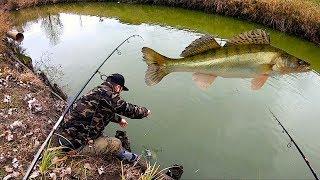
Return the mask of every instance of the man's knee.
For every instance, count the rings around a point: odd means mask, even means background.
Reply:
[[[109,140],[111,146],[110,147],[111,154],[112,153],[118,154],[121,150],[122,148],[122,144],[120,140],[116,138],[112,137],[110,137]]]
[[[116,138],[112,137],[100,137],[102,138],[98,138],[94,143],[95,146],[99,152],[106,153],[117,154],[121,151],[122,147],[122,144],[120,140]]]
[[[82,149],[82,153],[86,153],[103,154],[115,154],[115,155],[119,154],[122,149],[122,144],[120,140],[116,138],[112,137],[101,137],[97,139],[95,139],[93,145],[91,146],[87,145]]]

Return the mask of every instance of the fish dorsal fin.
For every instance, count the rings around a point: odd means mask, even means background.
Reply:
[[[213,83],[217,76],[216,76],[212,74],[206,74],[198,73],[194,73],[192,78],[196,84],[200,89],[205,90]]]
[[[233,37],[229,40],[228,40],[226,45],[229,46],[236,45],[253,44],[270,44],[270,39],[269,34],[265,31],[260,29],[257,29],[246,32],[245,32]]]
[[[187,57],[205,52],[211,49],[217,49],[221,47],[216,41],[214,37],[209,35],[205,35],[195,40],[187,47],[185,49],[180,55],[182,57]]]

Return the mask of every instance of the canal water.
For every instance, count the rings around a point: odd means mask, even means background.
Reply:
[[[110,3],[91,3],[89,4],[69,4],[29,9],[13,14],[17,29],[24,31],[25,39],[22,44],[25,51],[32,59],[37,69],[42,69],[72,97],[81,87],[94,70],[118,44],[131,35],[138,34],[144,39],[135,38],[124,44],[108,61],[101,70],[104,74],[120,73],[124,75],[130,91],[122,93],[125,100],[151,109],[152,115],[148,118],[141,120],[129,120],[128,132],[135,152],[144,153],[146,149],[150,150],[155,161],[161,164],[163,168],[178,162],[184,166],[184,179],[215,179],[219,178],[264,179],[312,179],[311,174],[295,148],[288,146],[289,140],[280,127],[271,116],[269,109],[279,118],[301,147],[316,170],[320,171],[320,141],[316,138],[320,137],[319,124],[320,114],[318,110],[320,105],[320,78],[316,72],[320,70],[320,48],[314,44],[303,40],[256,24],[221,16],[186,10],[155,6],[133,5]],[[150,87],[145,84],[144,78],[147,67],[142,57],[141,48],[146,46],[170,57],[178,57],[182,50],[194,40],[205,34],[217,35],[222,38],[229,38],[234,35],[256,28],[263,28],[270,33],[272,45],[310,63],[314,71],[305,73],[269,78],[266,84],[258,91],[251,90],[250,85],[251,79],[227,78],[218,77],[210,88],[205,91],[198,88],[192,80],[192,73],[172,73],[155,86]],[[118,125],[113,124],[106,129],[106,134],[112,136],[116,129],[121,129]],[[102,82],[98,76],[88,85],[87,91]]]

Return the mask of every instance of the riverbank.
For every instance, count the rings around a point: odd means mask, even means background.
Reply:
[[[66,107],[66,101],[53,91],[43,80],[43,76],[39,75],[35,73],[19,60],[20,55],[15,46],[15,43],[6,41],[6,53],[3,53],[0,59],[0,136],[0,179],[22,179],[35,154],[50,132],[58,119]],[[114,156],[90,156],[80,155],[73,151],[64,153],[58,145],[53,142],[51,142],[36,165],[34,170],[30,177],[33,179],[75,179],[140,179],[144,178],[148,180],[156,175],[168,180],[173,179],[160,171],[159,165],[148,165],[145,167],[130,163],[122,162]],[[125,133],[119,132],[114,136],[121,140],[124,147],[130,150],[130,143]]]
[[[291,1],[281,0],[232,0],[228,1],[220,0],[196,1],[185,0],[179,1],[157,0],[121,0],[115,2],[134,3],[169,6],[202,11],[208,13],[214,13],[238,18],[262,24],[269,27],[306,39],[319,45],[320,43],[320,2],[312,0],[304,1],[295,0]],[[21,0],[15,1],[9,0],[5,3],[0,4],[1,10],[2,11],[20,10],[18,9],[48,4],[52,4],[62,2],[102,2],[102,0],[25,0]],[[0,14],[0,22],[5,22],[0,24],[0,36],[3,37],[4,33],[12,23],[7,19],[8,17],[5,12]],[[110,0],[111,2],[116,0]]]
[[[65,103],[51,95],[50,91],[46,85],[30,70],[22,65],[7,54],[3,54],[0,63],[1,70],[0,75],[0,88],[1,96],[0,107],[1,111],[0,116],[1,121],[0,128],[1,139],[0,144],[0,159],[1,163],[0,177],[2,178],[10,176],[18,178],[21,178],[27,167],[31,161],[34,153],[39,147],[39,146],[44,140],[64,107]]]
[[[0,151],[0,179],[22,179],[35,154],[49,133],[66,106],[66,96],[62,96],[54,90],[45,75],[36,73],[40,69],[35,69],[32,65],[32,60],[23,54],[23,50],[20,48],[19,44],[8,38],[3,40],[3,52],[0,57]],[[59,147],[56,147],[52,144],[44,151],[43,156],[38,162],[35,169],[31,175],[32,179],[54,179],[58,178],[95,179],[139,179],[143,177],[147,177],[156,172],[151,170],[152,166],[147,166],[147,170],[143,169],[139,166],[133,164],[123,163],[118,159],[112,156],[107,157],[97,156],[87,156],[79,155],[75,152],[67,153],[63,153]],[[126,148],[128,143],[123,143]],[[164,175],[168,179],[172,179],[168,176]]]
[[[34,155],[49,133],[66,106],[65,98],[53,89],[45,75],[37,73],[39,69],[32,66],[32,59],[24,55],[22,50],[19,44],[8,38],[3,41],[5,45],[5,51],[1,54],[0,65],[0,140],[0,179],[21,179],[26,171],[32,160]],[[52,142],[45,150],[41,158],[38,162],[31,176],[36,179],[76,178],[77,179],[139,179],[144,178],[148,179],[152,178],[155,174],[171,180],[172,178],[160,172],[158,165],[143,167],[135,164],[122,162],[118,159],[112,156],[90,156],[80,155],[75,152],[63,153],[56,143]],[[126,137],[120,134],[115,136],[122,141],[123,147],[130,149],[130,142],[129,144]]]
[[[26,171],[32,160],[33,156],[40,146],[65,108],[66,102],[62,100],[52,93],[52,90],[42,81],[40,77],[28,68],[21,64],[14,55],[10,56],[11,47],[7,47],[6,53],[2,54],[0,61],[0,90],[1,94],[0,109],[0,165],[0,178],[5,179],[12,178],[21,179]],[[40,178],[51,177],[51,179],[67,177],[75,177],[92,179],[101,178],[107,178],[120,179],[121,169],[120,161],[111,157],[104,158],[100,157],[80,157],[76,155],[68,154],[64,154],[57,149],[51,151],[47,151],[47,161],[40,161],[31,177]],[[141,173],[139,169],[135,169],[130,171],[137,176]],[[123,165],[125,170],[132,169],[130,165]]]
[[[6,52],[1,54],[0,61],[0,163],[0,179],[22,179],[35,154],[50,132],[67,105],[66,101],[56,93],[43,81],[43,77],[27,67],[28,63],[24,64],[19,59],[20,55],[19,48],[12,40],[6,41]],[[33,179],[134,179],[144,179],[148,180],[156,176],[168,180],[174,180],[169,176],[163,173],[167,171],[160,171],[160,166],[156,164],[143,167],[139,165],[120,161],[120,160],[113,156],[92,156],[80,155],[74,151],[66,153],[62,151],[58,144],[52,141],[42,155],[30,177]],[[115,136],[121,140],[124,148],[130,150],[130,143],[125,133],[117,131]],[[176,179],[180,179],[181,175],[181,168],[179,165],[177,173]],[[173,166],[171,173],[176,169]]]

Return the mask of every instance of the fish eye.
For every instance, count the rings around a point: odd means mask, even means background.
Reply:
[[[299,65],[307,65],[309,63],[304,62],[306,61],[300,60],[298,62]]]

